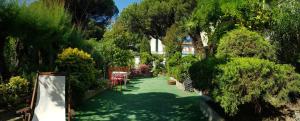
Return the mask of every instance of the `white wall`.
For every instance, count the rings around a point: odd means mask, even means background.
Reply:
[[[140,56],[135,56],[135,67],[137,68],[139,66],[140,62]]]
[[[153,54],[164,54],[164,46],[161,41],[162,40],[158,40],[158,42],[156,45],[156,39],[152,38],[151,38],[150,42],[151,52]],[[158,48],[156,51],[156,46],[158,46]]]

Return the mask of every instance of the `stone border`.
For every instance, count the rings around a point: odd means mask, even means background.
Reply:
[[[100,93],[103,92],[108,89],[106,86],[105,88],[101,88],[94,90],[89,90],[85,92],[84,96],[83,101],[86,101],[90,99]]]
[[[198,107],[206,110],[201,110],[203,113],[204,114],[209,117],[208,121],[225,121],[225,119],[224,119],[215,111],[205,102],[211,100],[212,100],[209,96],[203,95],[202,91],[196,90],[198,89],[193,88],[194,92],[196,93],[204,99],[201,101],[199,101],[200,105],[200,107]],[[170,77],[170,80],[175,80],[176,82],[176,87],[181,90],[185,91],[184,84],[179,82],[179,81],[172,77]]]

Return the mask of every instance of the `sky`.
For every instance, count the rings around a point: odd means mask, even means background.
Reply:
[[[127,7],[127,6],[131,4],[140,2],[142,0],[114,0],[115,3],[119,10],[119,13],[121,13],[123,9]]]

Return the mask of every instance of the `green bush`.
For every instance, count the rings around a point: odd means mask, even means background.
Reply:
[[[0,103],[5,103],[12,106],[16,106],[21,103],[24,102],[22,99],[23,98],[28,94],[29,90],[29,83],[26,79],[19,76],[15,76],[10,78],[8,83],[6,84],[0,84],[0,94],[2,99],[0,99],[1,100]]]
[[[96,84],[96,78],[97,72],[95,68],[95,63],[91,55],[83,51],[76,48],[66,48],[68,49],[64,49],[62,53],[58,55],[58,57],[57,62],[59,71],[69,73],[68,78],[70,82],[72,90],[72,96],[75,102],[76,103],[80,103],[81,100],[84,93],[95,84]]]
[[[236,29],[229,32],[225,35],[221,39],[217,49],[216,57],[244,57],[254,57],[262,59],[275,60],[276,60],[276,51],[274,46],[273,46],[266,40],[262,36],[255,32],[250,31],[245,28],[239,28],[241,29]]]
[[[152,69],[153,75],[156,76],[159,74],[164,73],[165,69],[165,65],[163,64],[164,58],[164,56],[162,55],[151,55],[153,56],[154,64],[155,65]]]
[[[176,65],[180,65],[181,53],[180,52],[176,52],[174,55],[168,58],[166,63],[167,71],[169,75],[172,75],[172,71],[173,69],[171,68],[178,66]]]
[[[289,101],[289,93],[300,93],[300,75],[295,72],[293,67],[289,65],[276,64],[270,61],[254,58],[234,58],[229,62],[225,64],[218,66],[220,72],[214,80],[214,82],[217,86],[214,91],[214,97],[217,102],[219,102],[226,112],[232,115],[236,114],[238,111],[238,106],[247,103],[253,103],[260,106],[260,102],[266,102],[270,104],[275,107],[279,107],[285,104]]]
[[[194,88],[201,90],[213,89],[213,85],[212,81],[217,73],[217,65],[227,62],[223,59],[213,57],[209,57],[205,59],[194,63],[189,69],[189,73],[191,78],[193,82],[192,83]]]
[[[152,60],[153,62],[153,57],[151,56],[152,55],[147,52],[142,52],[141,54],[140,52],[141,64],[148,64],[146,65],[151,64]]]
[[[168,67],[168,71],[169,75],[174,77],[175,78],[179,81],[182,82],[189,77],[189,71],[188,73],[190,66],[198,60],[195,56],[191,55],[186,56],[182,57],[180,56],[182,55],[177,52],[172,56],[171,57],[167,63]]]
[[[189,69],[192,65],[193,64],[199,60],[194,56],[192,55],[188,55],[183,57],[182,57],[180,61],[180,65],[178,66],[182,66],[178,69],[182,70],[180,72],[180,79],[182,80],[186,79],[190,77],[189,73]]]

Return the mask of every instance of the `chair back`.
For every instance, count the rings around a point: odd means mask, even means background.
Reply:
[[[109,67],[108,72],[108,76],[111,81],[112,79],[112,72],[115,71],[129,72],[130,71],[130,67],[126,66],[121,66],[123,67]]]
[[[65,95],[66,85],[66,77],[62,75],[56,74],[45,74],[41,73],[38,77],[38,85],[37,92],[36,103],[33,116],[32,121],[66,121],[66,99]]]

